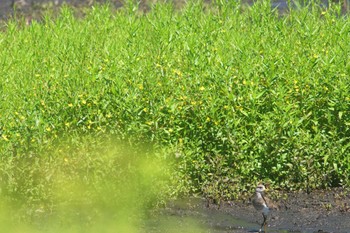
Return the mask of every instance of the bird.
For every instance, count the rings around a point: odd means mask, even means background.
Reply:
[[[264,232],[266,232],[267,218],[269,214],[272,209],[277,209],[276,205],[267,197],[265,196],[264,192],[266,189],[264,185],[262,184],[258,184],[256,188],[254,196],[252,198],[252,203],[254,207],[257,211],[261,212],[263,216],[263,221],[260,227],[259,232],[261,232],[263,227],[264,227]]]

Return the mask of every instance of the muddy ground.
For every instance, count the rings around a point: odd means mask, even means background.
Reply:
[[[276,232],[285,233],[293,232],[312,233],[350,233],[350,193],[340,189],[333,189],[326,191],[314,191],[308,195],[304,192],[284,193],[280,199],[274,202],[279,206],[279,210],[274,211],[270,217],[267,232],[276,233]],[[212,204],[207,208],[205,200],[197,198],[193,198],[181,201],[174,201],[169,204],[167,208],[163,209],[149,221],[146,227],[146,232],[191,232],[192,228],[200,231],[193,230],[193,232],[207,232],[220,233],[227,232],[238,233],[257,232],[262,221],[262,215],[255,210],[251,204],[249,199],[245,201],[233,201],[223,203],[219,209],[217,205]],[[171,225],[166,223],[172,222]]]

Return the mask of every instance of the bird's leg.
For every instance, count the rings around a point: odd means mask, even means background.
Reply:
[[[260,233],[263,226],[264,228],[264,233],[266,233],[266,223],[267,217],[264,213],[263,215],[263,219],[264,218],[263,222],[261,226],[260,231]]]
[[[264,214],[261,215],[263,215],[263,219],[264,219],[260,227],[259,232],[261,232],[263,227],[264,225],[265,227],[266,218]],[[264,228],[264,230],[265,230],[265,229]]]

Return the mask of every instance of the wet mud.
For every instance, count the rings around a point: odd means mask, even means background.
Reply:
[[[275,202],[280,208],[270,214],[266,232],[277,233],[350,233],[350,194],[342,189],[333,189],[326,191],[315,191],[309,194],[303,192],[285,193]],[[147,225],[146,232],[191,232],[187,229],[197,229],[193,232],[208,232],[219,233],[228,232],[237,233],[258,232],[262,221],[262,215],[255,210],[249,200],[224,202],[220,207],[212,203],[208,208],[205,199],[191,198],[184,200],[171,202],[168,207],[163,209],[150,220]],[[172,221],[172,224],[166,224]]]

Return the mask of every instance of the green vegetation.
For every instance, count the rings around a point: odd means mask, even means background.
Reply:
[[[153,206],[165,197],[200,193],[210,198],[236,198],[251,190],[250,186],[261,180],[269,182],[276,188],[303,189],[349,186],[350,85],[350,21],[341,15],[339,6],[324,9],[315,5],[294,10],[282,16],[266,2],[258,3],[252,7],[243,7],[239,4],[218,3],[209,6],[199,3],[190,3],[176,11],[171,4],[155,4],[148,13],[140,13],[132,6],[113,12],[106,6],[97,6],[78,19],[69,8],[63,7],[58,17],[45,16],[41,23],[34,21],[28,27],[19,21],[11,21],[0,35],[0,110],[0,155],[1,204],[18,206],[16,217],[25,220],[48,218],[54,222],[63,222],[68,219],[74,222],[103,219],[103,214],[113,212],[112,216],[124,215],[124,210],[133,216],[141,210]],[[90,212],[85,216],[75,216],[76,212]],[[61,215],[68,216],[65,220],[59,219]],[[126,204],[122,209],[120,203]]]

